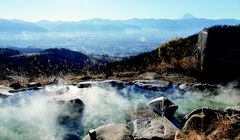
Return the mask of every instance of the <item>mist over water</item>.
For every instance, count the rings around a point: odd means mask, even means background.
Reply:
[[[127,118],[128,114],[138,109],[146,108],[146,103],[155,98],[161,96],[165,96],[179,106],[179,108],[176,114],[185,114],[190,112],[194,109],[205,107],[216,109],[224,108],[228,106],[235,106],[240,104],[240,93],[239,89],[234,88],[234,85],[222,86],[217,90],[213,92],[205,91],[207,92],[194,92],[181,90],[176,86],[171,87],[166,92],[146,90],[133,85],[129,85],[119,89],[112,87],[109,85],[94,86],[86,88],[80,88],[70,85],[65,85],[63,84],[51,85],[37,91],[29,90],[22,92],[14,93],[14,95],[5,99],[0,99],[0,139],[9,140],[23,140],[27,139],[44,140],[59,140],[63,139],[63,135],[68,131],[58,123],[58,116],[63,113],[64,110],[55,101],[65,100],[66,101],[78,98],[82,100],[85,105],[83,116],[81,121],[83,128],[81,128],[84,133],[81,135],[84,135],[91,129],[107,124],[127,124]]]

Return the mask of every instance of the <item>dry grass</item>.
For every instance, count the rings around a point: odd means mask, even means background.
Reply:
[[[240,136],[240,128],[236,129],[232,128],[232,125],[236,123],[237,120],[234,118],[237,116],[233,116],[228,119],[222,118],[218,120],[218,121],[213,124],[209,126],[209,130],[214,130],[210,132],[207,132],[208,130],[205,132],[203,132],[191,131],[186,134],[189,139],[190,140],[238,140]]]

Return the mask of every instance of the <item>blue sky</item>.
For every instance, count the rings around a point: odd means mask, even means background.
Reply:
[[[186,13],[190,13],[196,17],[203,18],[210,18],[214,19],[227,18],[231,18],[240,19],[240,0],[0,0],[0,18],[13,19],[20,19],[28,21],[36,21],[44,19],[56,21],[57,20],[76,21],[86,19],[96,18],[115,19],[143,18],[162,18],[175,19],[180,18]]]

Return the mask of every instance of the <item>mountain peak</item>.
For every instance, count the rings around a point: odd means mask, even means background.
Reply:
[[[196,19],[196,17],[195,17],[189,13],[187,13],[181,18],[184,19]]]

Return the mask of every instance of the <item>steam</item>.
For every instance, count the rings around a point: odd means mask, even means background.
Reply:
[[[50,104],[48,98],[40,94],[35,96],[21,98],[20,100],[15,99],[11,99],[6,102],[11,103],[15,105],[4,105],[0,110],[0,139],[9,139],[14,140],[25,139],[48,140],[56,139],[60,139],[60,137],[56,136],[59,131],[57,129],[57,124],[56,120],[59,109],[58,109],[56,104]],[[24,94],[26,93],[21,93]],[[25,95],[20,95],[23,96]]]
[[[201,91],[203,92],[197,91],[194,92],[188,91],[181,96],[180,97],[182,98],[173,99],[173,102],[178,105],[179,105],[178,113],[183,114],[189,113],[190,112],[194,109],[198,109],[203,107],[207,107],[213,109],[221,109],[225,108],[229,106],[236,106],[240,105],[240,91],[237,87],[238,83],[234,82],[232,82],[227,85],[223,86],[224,85],[219,85],[219,89],[218,87],[215,91]]]
[[[226,86],[221,86],[215,91],[206,91],[202,92],[198,91],[193,92],[180,90],[176,85],[164,92],[160,91],[153,91],[142,89],[133,85],[119,89],[109,86],[100,86],[96,85],[88,88],[84,88],[80,89],[75,86],[66,85],[66,82],[61,81],[56,84],[48,86],[41,90],[36,91],[30,90],[22,92],[16,93],[12,96],[5,99],[0,99],[0,139],[8,139],[15,140],[24,139],[47,140],[61,140],[68,131],[59,125],[58,121],[58,116],[63,113],[63,110],[56,101],[66,101],[74,99],[80,99],[84,102],[85,107],[81,121],[83,128],[81,128],[84,132],[84,136],[88,130],[107,124],[127,124],[126,118],[130,112],[140,109],[145,108],[148,101],[160,96],[164,96],[168,98],[177,105],[180,106],[176,114],[185,114],[190,112],[194,109],[205,107],[207,107],[215,109],[224,108],[228,106],[235,106],[240,104],[240,92],[234,83],[232,83]]]

